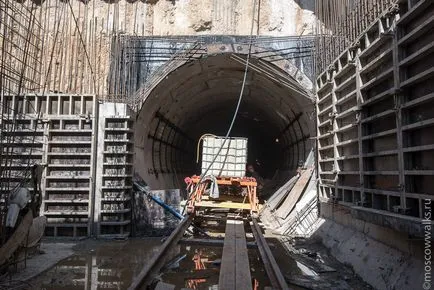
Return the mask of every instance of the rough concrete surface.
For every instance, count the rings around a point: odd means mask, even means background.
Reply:
[[[374,289],[361,279],[353,270],[350,265],[344,265],[332,256],[329,250],[322,244],[320,239],[316,238],[311,238],[307,239],[301,238],[292,239],[284,238],[281,240],[290,257],[296,261],[298,266],[302,273],[292,273],[286,277],[291,286],[294,285],[309,289],[327,290],[350,289]]]
[[[42,243],[40,247],[40,253],[36,254],[27,260],[27,265],[23,270],[24,265],[20,263],[19,268],[21,268],[18,273],[14,274],[11,278],[14,280],[18,280],[25,281],[35,277],[52,267],[62,260],[72,255],[74,252],[73,247],[77,244],[73,242],[56,242],[48,241]]]
[[[58,3],[54,0],[46,0],[35,11],[48,19],[42,23],[44,46],[51,49],[44,49],[41,56],[42,71],[49,71],[46,75],[42,73],[40,83],[46,85],[46,91],[61,91],[65,93],[94,92],[100,97],[106,97],[110,89],[107,80],[110,70],[110,59],[116,49],[112,44],[113,37],[123,35],[146,36],[218,35],[250,35],[253,16],[260,20],[254,20],[253,33],[264,36],[313,35],[316,19],[311,10],[314,0],[294,1],[266,0],[256,1],[255,11],[253,15],[253,1],[227,0],[136,1],[102,1],[98,0],[86,1],[72,1],[70,9],[66,3]],[[55,69],[47,70],[52,57],[56,59]],[[92,71],[94,77],[85,77]],[[76,23],[81,33],[76,33]],[[51,51],[54,46],[56,50],[52,56]],[[62,37],[54,37],[58,32]]]
[[[395,289],[418,289],[422,287],[423,275],[423,261],[416,259],[413,255],[403,253],[374,240],[368,237],[364,234],[348,227],[343,226],[330,220],[325,220],[317,231],[314,236],[321,238],[322,242],[339,261],[352,266],[355,272],[365,281],[371,285],[376,289],[382,290]]]

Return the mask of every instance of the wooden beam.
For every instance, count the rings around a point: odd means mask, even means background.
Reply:
[[[223,253],[219,279],[219,290],[232,290],[237,289],[242,290],[246,289],[247,290],[252,289],[252,285],[249,262],[247,252],[244,224],[243,221],[227,219],[223,252]]]
[[[192,238],[190,239],[182,239],[178,242],[181,244],[196,245],[206,246],[217,247],[223,247],[224,245],[224,239],[204,239]],[[246,244],[247,248],[257,248],[257,246],[255,242],[247,242]],[[275,245],[270,245],[273,246]]]
[[[277,209],[276,214],[279,218],[285,219],[289,214],[295,206],[295,205],[303,192],[309,181],[312,175],[313,170],[312,169],[308,169],[303,172],[281,206]]]
[[[202,202],[197,202],[195,205],[196,208],[204,207],[209,208],[217,208],[234,209],[251,210],[251,208],[249,203],[234,202],[225,201],[221,202],[215,201],[200,201]]]

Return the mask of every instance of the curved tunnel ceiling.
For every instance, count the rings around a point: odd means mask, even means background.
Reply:
[[[236,107],[242,84],[245,67],[245,57],[232,54],[220,54],[207,57],[185,64],[169,74],[158,84],[147,98],[139,112],[136,133],[139,137],[140,147],[152,151],[153,164],[145,165],[158,175],[176,172],[186,175],[200,173],[200,169],[194,167],[196,142],[203,133],[225,135]],[[231,136],[249,137],[249,155],[251,163],[260,157],[265,165],[263,174],[272,175],[277,168],[294,169],[300,160],[304,160],[312,144],[308,138],[314,135],[314,120],[310,120],[314,106],[305,89],[293,78],[270,63],[252,58],[248,72],[242,101],[235,125]],[[184,139],[181,135],[189,137]]]

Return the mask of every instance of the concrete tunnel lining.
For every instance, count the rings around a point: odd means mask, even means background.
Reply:
[[[224,136],[229,126],[241,89],[245,66],[243,62],[235,61],[232,53],[221,53],[189,62],[172,71],[156,85],[147,97],[137,115],[135,140],[136,152],[135,165],[136,171],[144,177],[153,188],[183,188],[182,179],[186,176],[200,173],[200,164],[195,164],[197,142],[202,134],[209,133]],[[291,75],[270,62],[266,64],[274,69],[276,80],[269,74],[251,68],[265,64],[261,59],[251,58],[242,103],[231,136],[244,137],[249,138],[249,163],[259,158],[262,163],[260,170],[265,177],[271,178],[277,170],[288,173],[295,170],[300,161],[304,161],[314,144],[310,138],[315,136],[313,114],[314,104],[308,93]],[[284,75],[290,86],[279,83],[278,75]]]

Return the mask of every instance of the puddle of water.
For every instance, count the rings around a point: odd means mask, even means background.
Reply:
[[[176,289],[186,288],[197,289],[218,289],[218,285],[220,265],[223,249],[222,247],[210,247],[181,245],[175,260],[179,257],[179,262],[174,264],[170,269],[166,269],[161,277],[162,281],[176,286]],[[257,286],[253,288],[258,290],[270,285],[270,284],[257,251],[249,248],[248,253],[252,279],[252,284]]]
[[[282,245],[279,240],[273,238],[271,239],[267,239],[268,243],[274,245],[271,248],[272,253],[283,275],[289,276],[296,275],[303,275],[303,271],[299,268],[298,263],[298,262],[288,255],[285,249]]]
[[[148,238],[144,239],[132,239],[125,241],[101,241],[97,242],[89,240],[80,245],[75,255],[60,262],[52,268],[30,281],[32,287],[27,289],[60,290],[78,290],[115,289],[120,290],[128,288],[133,280],[137,276],[144,265],[158,250],[161,245],[161,238]],[[177,246],[173,249],[171,263],[163,270],[160,279],[167,283],[175,285],[177,289],[185,288],[198,289],[218,289],[219,273],[223,247],[199,246],[191,246],[183,244]],[[267,286],[271,286],[258,251],[257,249],[248,249],[249,262],[251,271],[253,290],[260,290]],[[284,249],[278,241],[273,239],[269,241],[273,244],[272,251],[283,273],[289,275],[296,273],[302,274],[296,262],[287,255]]]
[[[147,239],[131,239],[126,241],[94,242],[90,242],[90,245],[83,245],[84,249],[80,249],[77,254],[62,261],[52,268],[30,281],[32,287],[28,289],[54,290],[73,290],[116,289],[121,290],[129,287],[134,277],[138,275],[143,266],[152,256],[158,249],[161,244],[160,238],[149,238]]]
[[[121,242],[90,242],[90,245],[85,243],[76,254],[60,262],[54,267],[28,282],[33,286],[27,289],[56,290],[65,290],[128,289],[134,277],[136,277],[144,265],[158,249],[161,244],[160,238],[150,238],[148,239],[133,239]],[[218,289],[219,271],[223,248],[218,247],[179,245],[172,252],[173,257],[172,261],[160,277],[162,281],[175,285],[177,289],[185,288],[198,289]],[[253,284],[258,290],[270,285],[258,253],[256,249],[249,249],[248,252]]]
[[[286,277],[292,277],[298,275],[302,275],[310,274],[314,271],[290,257],[279,240],[272,238],[274,239],[267,239],[267,242],[274,245],[271,248],[272,253],[282,273]],[[289,283],[290,288],[296,290],[301,290],[305,288],[290,284]]]

